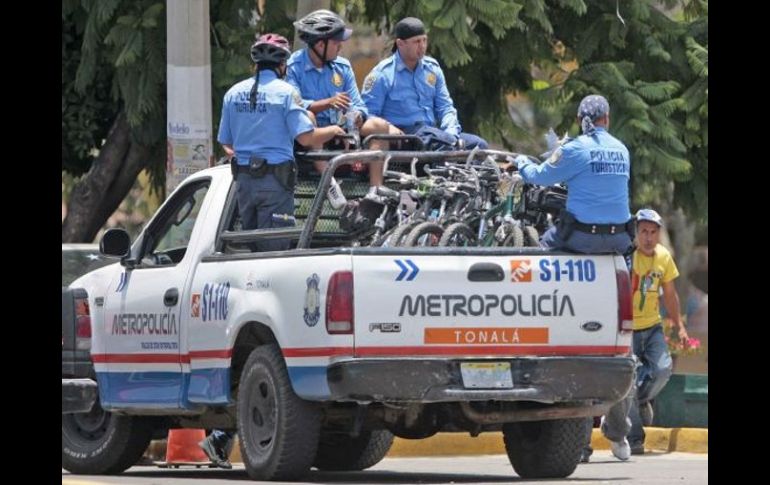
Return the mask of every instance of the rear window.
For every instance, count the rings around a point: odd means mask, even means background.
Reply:
[[[117,261],[114,259],[105,257],[99,253],[97,245],[92,248],[62,248],[62,286],[67,286],[73,281],[84,274]]]

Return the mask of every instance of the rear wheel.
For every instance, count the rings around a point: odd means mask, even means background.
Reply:
[[[503,426],[504,443],[509,460],[517,474],[524,478],[563,478],[572,474],[580,460],[585,440],[586,421],[592,418],[580,418],[576,419],[565,419],[508,423]]]
[[[301,399],[293,391],[282,355],[276,345],[263,345],[253,350],[245,364],[238,395],[237,413],[241,452],[247,472],[253,480],[295,480],[306,474],[310,469],[318,447],[320,424],[320,412],[316,404]]]
[[[539,247],[539,235],[537,230],[533,226],[529,225],[523,226],[524,245],[528,247]]]
[[[505,238],[500,245],[506,247],[524,247],[524,234],[521,228],[512,224],[508,229],[509,232]]]
[[[405,240],[409,233],[414,227],[420,223],[419,221],[414,221],[399,226],[393,230],[393,231],[387,239],[387,243],[386,246],[392,247],[396,247],[403,246]]]
[[[352,437],[344,434],[326,433],[321,434],[318,450],[313,465],[320,470],[341,471],[356,471],[366,469],[380,462],[386,456],[392,445],[395,436],[388,430],[363,431],[358,437]]]
[[[439,242],[439,246],[468,247],[477,245],[476,236],[470,226],[459,221],[448,226],[441,237]]]
[[[403,246],[410,247],[418,246],[421,247],[438,246],[444,231],[443,227],[433,222],[423,222],[415,227],[410,233],[403,244]]]
[[[146,417],[118,416],[103,410],[97,400],[89,413],[62,414],[62,467],[72,473],[85,474],[117,474],[134,465],[139,459],[149,444],[152,437],[152,426]]]

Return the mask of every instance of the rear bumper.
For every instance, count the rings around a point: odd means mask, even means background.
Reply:
[[[62,414],[87,412],[91,409],[97,398],[98,394],[97,383],[91,379],[62,379]]]
[[[633,383],[634,363],[631,357],[541,357],[543,358],[477,359],[479,361],[510,362],[513,384],[512,389],[468,389],[464,387],[460,370],[460,360],[432,359],[372,359],[341,362],[328,367],[327,378],[332,400],[376,401],[448,402],[459,401],[529,401],[545,403],[595,402],[605,405],[615,403],[625,396]]]

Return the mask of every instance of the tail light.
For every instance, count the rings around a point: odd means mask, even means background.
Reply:
[[[90,350],[92,333],[91,328],[90,310],[87,298],[75,298],[75,332],[76,350]]]
[[[618,330],[622,332],[633,330],[633,320],[632,297],[630,277],[624,266],[624,269],[616,269],[616,279],[618,291]]]
[[[349,271],[343,271],[339,272],[335,272],[330,278],[327,290],[326,309],[326,329],[329,334],[352,334],[354,329],[354,321],[353,274]]]

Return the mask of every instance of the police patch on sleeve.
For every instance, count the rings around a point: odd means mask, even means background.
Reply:
[[[551,155],[546,161],[546,163],[548,163],[552,165],[553,166],[557,166],[559,163],[562,156],[562,147],[560,146],[555,149]]]
[[[365,79],[363,84],[362,89],[363,92],[367,92],[371,90],[375,81],[376,81],[376,76],[374,73],[370,73]]]
[[[332,82],[334,86],[339,87],[343,85],[343,80],[342,76],[338,73],[334,72],[332,76]]]
[[[434,86],[435,86],[436,82],[436,76],[435,74],[431,72],[426,75],[426,81],[429,85]]]

